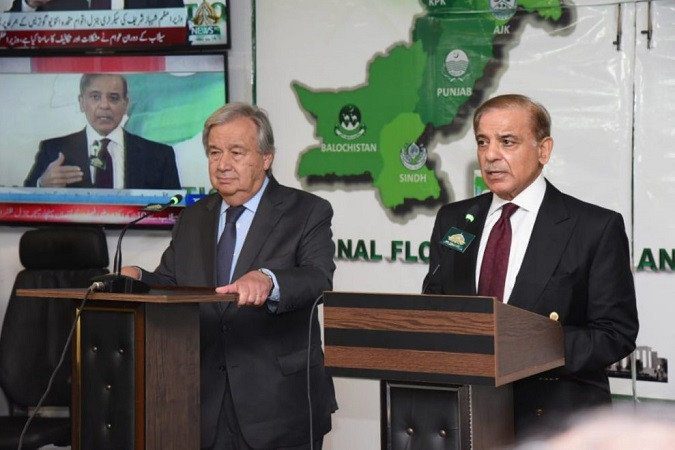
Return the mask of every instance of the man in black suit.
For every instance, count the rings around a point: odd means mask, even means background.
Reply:
[[[85,114],[88,123],[85,129],[73,134],[46,140],[41,142],[32,167],[23,185],[29,187],[93,187],[143,189],[179,189],[180,185],[173,147],[148,140],[128,132],[120,126],[129,104],[126,79],[120,75],[106,74],[86,74],[81,77],[79,101],[81,111]],[[106,171],[108,182],[102,182],[101,170]],[[100,153],[105,146],[105,159]]]
[[[110,0],[99,3],[95,0],[14,0],[10,12],[57,11],[76,11],[94,9],[111,9]],[[162,8],[172,8],[185,6],[183,0],[124,0],[123,5],[125,9]]]
[[[629,258],[628,243],[621,214],[564,195],[543,177],[542,168],[549,160],[554,145],[550,133],[550,118],[545,108],[522,95],[503,95],[489,100],[477,109],[474,116],[474,130],[482,176],[491,192],[474,198],[445,205],[438,213],[431,239],[430,270],[424,282],[429,293],[495,296],[510,304],[560,321],[564,330],[565,362],[564,367],[513,383],[516,433],[521,436],[544,426],[563,423],[564,416],[580,409],[610,402],[609,383],[604,369],[634,350],[638,327],[635,293]],[[451,243],[446,236],[463,234],[464,243]],[[509,242],[500,259],[497,249],[500,241]]]
[[[201,447],[211,449],[310,449],[306,370],[308,354],[308,327],[313,305],[323,292],[332,288],[334,246],[331,231],[332,208],[327,201],[308,193],[280,185],[269,173],[275,153],[271,126],[264,112],[246,104],[234,103],[219,109],[205,123],[203,139],[208,158],[210,180],[216,192],[184,210],[173,230],[171,242],[154,273],[126,266],[122,273],[153,285],[218,286],[216,293],[238,293],[236,305],[226,302],[201,305]],[[337,409],[332,380],[324,368],[319,324],[315,315],[311,322],[312,346],[309,350],[314,448],[320,449],[323,437],[331,428],[331,413]]]

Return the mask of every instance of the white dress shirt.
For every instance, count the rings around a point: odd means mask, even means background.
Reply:
[[[478,286],[482,262],[490,232],[501,215],[501,207],[507,203],[514,203],[519,207],[510,219],[512,231],[512,237],[504,290],[504,304],[508,302],[525,255],[537,215],[543,200],[546,189],[546,183],[542,173],[535,180],[511,201],[503,200],[493,193],[492,200],[484,226],[479,246],[475,278],[476,286]]]

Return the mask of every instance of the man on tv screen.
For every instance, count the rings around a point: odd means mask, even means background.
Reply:
[[[28,187],[62,187],[150,189],[179,189],[180,185],[173,147],[151,141],[126,131],[120,125],[129,105],[126,80],[123,76],[114,74],[84,74],[80,81],[79,105],[88,122],[84,129],[75,133],[42,141],[34,163],[24,183]]]
[[[14,0],[10,12],[56,11],[100,10],[119,9],[165,8],[182,7],[184,6],[183,0]]]

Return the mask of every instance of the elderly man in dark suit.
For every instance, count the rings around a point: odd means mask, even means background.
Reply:
[[[628,243],[621,214],[564,195],[543,177],[542,168],[549,160],[553,146],[548,112],[540,105],[522,95],[502,95],[489,100],[478,108],[474,116],[474,129],[477,145],[477,154],[482,176],[491,192],[474,198],[445,205],[438,213],[431,239],[430,270],[423,284],[430,293],[494,296],[510,304],[560,321],[564,329],[565,367],[516,382],[514,388],[516,433],[521,436],[542,426],[562,422],[565,415],[577,410],[610,402],[609,386],[605,368],[630,353],[635,347],[638,325],[634,285],[630,265]],[[459,246],[448,241],[447,234],[463,234],[465,243]]]
[[[147,189],[179,189],[180,185],[174,151],[170,146],[148,140],[128,132],[120,126],[129,104],[126,79],[120,75],[108,74],[84,74],[80,82],[80,94],[78,98],[81,111],[85,114],[88,123],[84,130],[68,135],[46,140],[41,142],[32,167],[24,183],[28,187],[85,187]]]
[[[280,185],[270,174],[275,150],[271,126],[264,112],[247,104],[235,103],[219,108],[205,123],[203,139],[208,158],[210,180],[216,192],[184,210],[173,230],[172,240],[155,272],[125,266],[122,273],[155,285],[217,286],[216,293],[238,293],[238,303],[203,304],[201,312],[201,446],[210,449],[310,449],[310,439],[306,370],[308,355],[308,332],[311,325],[312,347],[309,351],[314,448],[320,449],[323,437],[331,428],[331,413],[337,409],[332,380],[324,368],[319,325],[316,316],[309,322],[313,305],[323,292],[332,288],[334,246],[331,239],[332,208],[327,201],[308,193]]]

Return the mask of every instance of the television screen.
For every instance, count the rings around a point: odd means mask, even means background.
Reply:
[[[0,0],[0,51],[8,52],[37,50],[41,52],[81,49],[93,49],[109,51],[168,49],[193,49],[216,46],[223,48],[229,47],[229,17],[228,0]]]
[[[11,223],[68,222],[111,224],[125,224],[139,216],[139,206],[155,203],[164,203],[176,193],[185,196],[180,206],[194,202],[210,190],[206,157],[201,138],[203,123],[210,114],[226,102],[226,60],[223,54],[149,55],[0,58],[0,146],[0,222]],[[171,208],[143,221],[141,225],[166,226],[172,225],[180,208]]]

